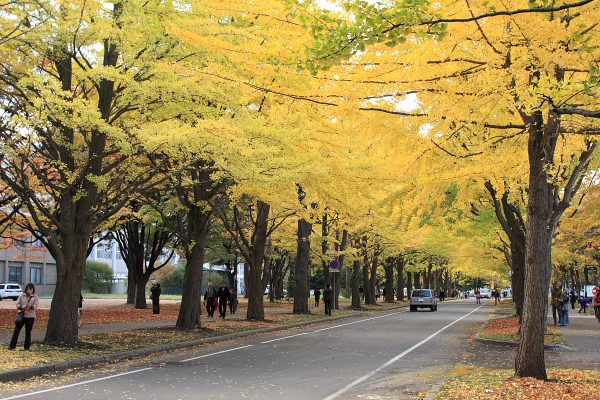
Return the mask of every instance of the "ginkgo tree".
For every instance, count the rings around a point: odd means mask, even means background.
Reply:
[[[1,62],[0,70],[2,161],[0,177],[23,202],[20,224],[43,242],[57,262],[57,284],[45,337],[46,342],[74,344],[77,340],[77,310],[85,261],[89,248],[90,237],[127,202],[130,195],[153,184],[154,171],[138,156],[146,150],[137,135],[146,125],[201,118],[213,118],[221,113],[215,97],[208,79],[197,85],[198,79],[184,74],[176,66],[185,61],[188,68],[205,65],[214,59],[206,52],[189,50],[168,32],[167,26],[176,22],[180,11],[171,2],[153,1],[109,1],[75,1],[59,3],[51,1],[3,3],[0,26],[13,26],[35,7],[35,28],[22,31],[17,38],[6,41],[0,46]]]
[[[334,12],[324,13],[319,2],[302,2],[292,5],[295,10],[310,10],[303,15],[312,27],[316,41],[308,53],[308,65],[316,71],[340,62],[357,66],[353,75],[343,77],[357,85],[371,85],[376,105],[359,100],[356,106],[369,111],[421,118],[421,130],[439,150],[455,158],[469,158],[475,163],[478,155],[491,151],[500,143],[507,142],[518,151],[527,150],[528,195],[526,213],[527,226],[524,305],[520,344],[515,364],[517,375],[546,379],[543,340],[548,285],[551,273],[551,244],[558,222],[581,184],[582,173],[593,158],[596,142],[593,135],[598,133],[597,97],[599,86],[597,62],[597,33],[598,5],[589,1],[542,6],[516,1],[501,4],[461,2],[448,3],[400,2],[389,4],[374,2],[346,1]],[[394,106],[406,93],[416,93],[421,106],[414,113],[398,112]],[[318,19],[310,19],[316,12]]]

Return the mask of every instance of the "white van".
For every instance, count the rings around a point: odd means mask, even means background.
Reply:
[[[22,293],[22,289],[20,285],[15,283],[4,283],[0,284],[0,300],[7,298],[11,298],[15,302]]]

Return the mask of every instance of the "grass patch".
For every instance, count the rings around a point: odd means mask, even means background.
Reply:
[[[444,384],[435,396],[435,400],[463,400],[467,399],[490,400],[504,399],[519,400],[541,399],[550,400],[568,399],[573,400],[586,400],[598,398],[598,387],[600,387],[600,374],[596,371],[561,369],[548,369],[548,375],[549,381],[542,381],[529,378],[515,378],[513,370],[483,368],[460,365],[450,374],[456,376]]]

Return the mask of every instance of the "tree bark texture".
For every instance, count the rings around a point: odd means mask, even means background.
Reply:
[[[396,260],[392,258],[387,258],[385,265],[385,274],[386,278],[385,287],[385,302],[390,303],[394,303],[394,299],[395,295],[394,290],[394,267]]]
[[[303,219],[298,220],[297,237],[297,252],[295,265],[294,298],[293,314],[309,314],[308,299],[309,295],[308,282],[308,274],[310,263],[310,239],[312,228],[312,224]]]
[[[352,293],[351,298],[352,304],[352,308],[361,308],[360,285],[360,278],[361,264],[360,260],[354,260],[353,264],[351,280],[351,291]]]
[[[395,262],[397,282],[397,288],[396,299],[399,301],[404,301],[404,289],[405,285],[404,270],[404,261],[402,257],[398,257]]]
[[[248,298],[247,319],[260,321],[264,320],[264,292],[266,285],[268,274],[265,270],[265,254],[267,247],[267,239],[268,221],[270,210],[270,205],[257,200],[257,214],[255,228],[252,239],[252,246],[250,254],[251,259],[249,263],[250,269],[249,277],[251,281],[247,283],[248,293]]]
[[[379,262],[379,250],[375,250],[372,260],[370,273],[369,280],[369,285],[371,296],[371,304],[376,304],[376,300],[378,295],[379,295],[377,285],[377,269]]]
[[[74,345],[78,340],[78,307],[83,281],[83,274],[90,234],[83,233],[79,235],[63,235],[58,239],[60,245],[51,252],[56,261],[57,269],[57,283],[51,306],[48,323],[44,340],[47,343]],[[64,223],[68,222],[65,215]]]
[[[541,112],[537,111],[534,115],[530,124],[528,147],[530,172],[527,211],[526,234],[526,248],[525,283],[523,311],[520,340],[515,361],[515,370],[517,375],[521,377],[530,377],[547,380],[545,365],[544,344],[547,298],[547,276],[551,262],[551,243],[553,231],[550,220],[552,213],[553,190],[548,181],[547,168],[552,162],[556,140],[556,134],[548,132],[549,136],[545,135]]]

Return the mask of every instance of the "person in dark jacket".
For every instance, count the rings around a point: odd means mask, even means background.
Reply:
[[[315,303],[315,307],[319,307],[320,299],[321,295],[321,291],[317,288],[314,292]]]
[[[158,315],[160,312],[160,308],[159,299],[162,291],[160,285],[161,284],[154,282],[150,290],[151,294],[150,293],[150,298],[152,301],[153,315]]]
[[[217,293],[217,295],[219,302],[219,308],[220,318],[225,319],[227,307],[227,304],[230,299],[230,292],[226,282],[223,282]]]
[[[323,293],[323,299],[325,307],[325,315],[327,315],[331,316],[331,311],[333,296],[333,291],[330,284],[329,283]]]
[[[229,304],[230,312],[233,316],[237,310],[238,302],[236,290],[235,288],[232,288],[230,295]]]
[[[217,292],[214,288],[212,282],[208,282],[208,286],[204,294],[204,302],[209,317],[213,318],[214,316],[214,312],[217,299]]]

